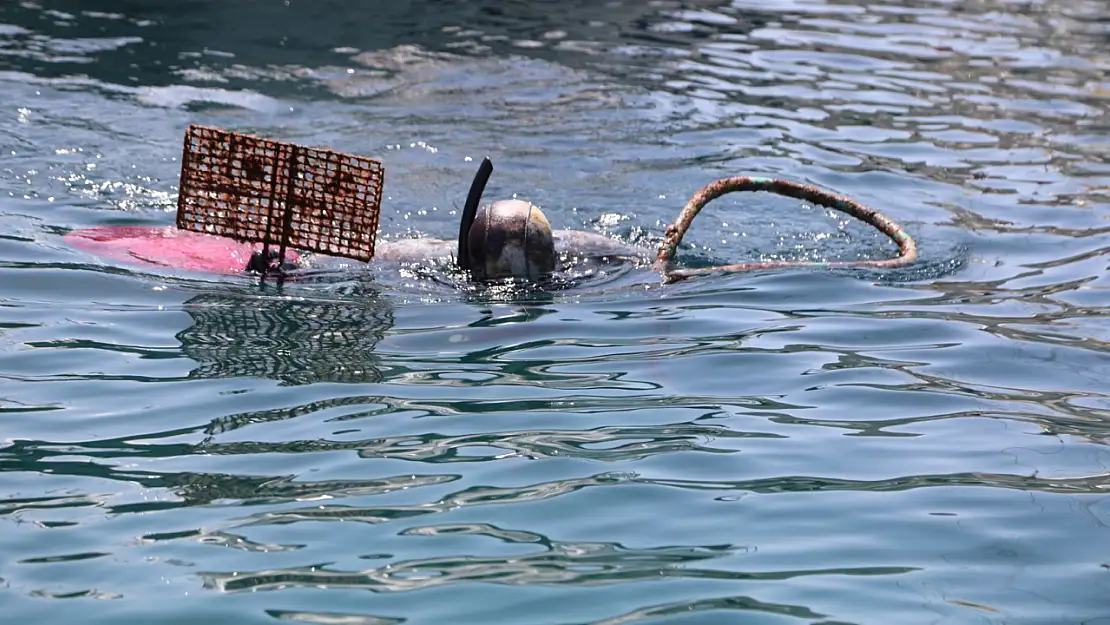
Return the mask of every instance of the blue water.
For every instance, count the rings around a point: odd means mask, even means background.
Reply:
[[[864,4],[810,0],[610,2],[130,2],[43,0],[0,4],[0,608],[3,623],[587,624],[804,623],[1110,623],[1110,393],[1110,279],[1110,11],[1100,2],[911,1]],[[899,271],[778,271],[706,277],[667,286],[641,268],[607,269],[563,291],[522,295],[467,290],[407,269],[376,264],[332,281],[262,287],[250,280],[126,266],[67,247],[61,235],[84,226],[173,224],[182,135],[191,122],[379,157],[386,166],[383,234],[450,236],[478,161],[489,154],[497,168],[485,195],[535,200],[557,227],[588,229],[651,249],[693,191],[719,177],[749,173],[818,184],[882,209],[919,239],[922,261]],[[679,257],[702,263],[777,258],[882,258],[894,252],[882,236],[831,212],[760,194],[716,200],[697,220]]]

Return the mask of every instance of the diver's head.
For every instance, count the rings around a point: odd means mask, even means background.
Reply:
[[[467,266],[477,279],[484,280],[511,278],[534,281],[542,279],[555,271],[556,255],[551,227],[541,209],[524,200],[501,200],[478,211],[467,235]]]

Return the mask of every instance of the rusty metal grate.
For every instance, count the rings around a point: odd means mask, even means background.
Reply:
[[[259,243],[365,261],[373,259],[379,216],[384,170],[381,163],[372,159],[266,139],[209,127],[191,125],[186,133],[183,150],[177,218],[178,228]]]

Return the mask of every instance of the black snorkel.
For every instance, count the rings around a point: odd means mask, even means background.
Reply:
[[[478,207],[485,187],[493,170],[492,161],[485,156],[473,181],[461,217],[459,231],[457,251],[457,264],[461,270],[470,270],[469,233],[476,216]]]

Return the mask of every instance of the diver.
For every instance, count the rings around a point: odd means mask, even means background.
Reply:
[[[638,261],[645,262],[650,259],[649,251],[594,233],[576,230],[553,230],[541,208],[523,199],[499,200],[479,209],[481,197],[493,168],[488,156],[483,161],[475,177],[461,215],[457,242],[433,238],[423,238],[376,241],[374,259],[410,263],[453,258],[458,268],[468,272],[472,279],[483,282],[513,280],[542,284],[564,267],[583,261],[603,262]],[[279,264],[279,250],[271,248],[254,252],[246,267],[248,272],[264,274],[293,271],[304,266],[304,261],[287,259]]]

